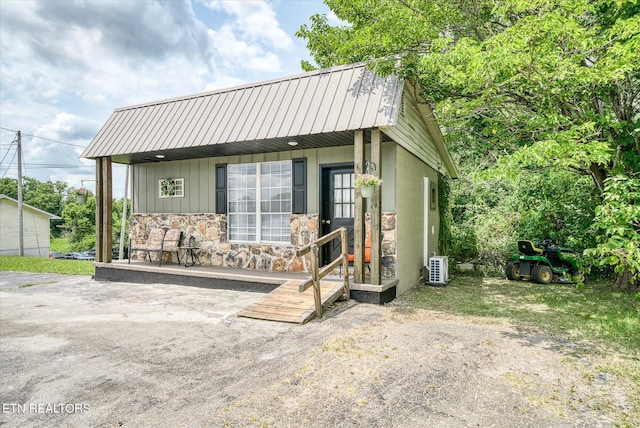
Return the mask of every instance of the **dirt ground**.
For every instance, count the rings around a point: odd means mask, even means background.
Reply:
[[[576,354],[574,346],[539,333],[519,331],[510,324],[408,309],[400,299],[387,307],[351,302],[334,307],[323,319],[300,326],[235,317],[236,312],[261,298],[261,294],[154,284],[100,283],[85,277],[0,272],[0,398],[2,405],[0,424],[4,427],[47,426],[138,427],[200,426],[211,427],[605,427],[617,424],[606,416],[610,408],[624,409],[632,404],[613,378],[598,369],[601,357]]]

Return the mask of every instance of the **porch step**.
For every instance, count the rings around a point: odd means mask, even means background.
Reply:
[[[303,324],[315,318],[315,305],[313,291],[313,286],[303,292],[299,292],[299,285],[307,281],[303,279],[293,279],[287,281],[280,286],[269,293],[260,301],[250,306],[238,313],[238,316],[266,320],[293,323]],[[323,308],[326,308],[341,297],[343,293],[343,281],[320,281]]]

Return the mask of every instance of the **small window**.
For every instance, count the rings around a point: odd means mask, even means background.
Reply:
[[[184,178],[167,178],[159,180],[159,197],[163,198],[184,197]]]
[[[437,188],[435,183],[431,182],[430,183],[430,209],[432,210],[436,210],[437,208]]]

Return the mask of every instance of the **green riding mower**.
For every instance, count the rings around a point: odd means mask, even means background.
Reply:
[[[506,277],[510,280],[518,280],[532,278],[534,282],[542,284],[548,284],[554,281],[562,283],[573,283],[568,277],[575,277],[579,275],[578,260],[575,251],[555,245],[550,239],[546,239],[540,243],[541,248],[536,247],[533,241],[525,240],[518,241],[519,254],[514,254],[511,259],[507,264],[505,269]]]

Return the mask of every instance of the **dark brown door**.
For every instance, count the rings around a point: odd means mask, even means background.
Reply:
[[[321,167],[321,205],[320,234],[325,235],[341,227],[347,227],[349,239],[349,253],[353,253],[354,200],[355,193],[353,184],[354,174],[353,164]],[[325,265],[339,256],[341,249],[340,239],[335,239],[329,244],[322,246],[321,264]]]

